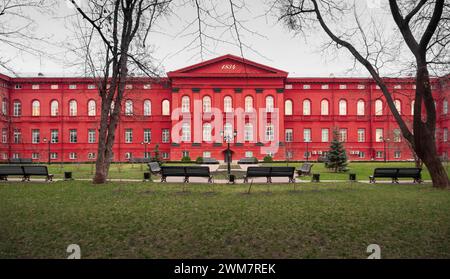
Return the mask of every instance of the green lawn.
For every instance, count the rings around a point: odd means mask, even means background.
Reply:
[[[367,258],[366,247],[372,243],[381,245],[382,258],[450,258],[450,191],[435,189],[428,185],[374,185],[354,183],[297,184],[297,192],[293,191],[293,185],[253,185],[252,195],[245,195],[248,185],[187,185],[189,192],[182,193],[182,184],[124,183],[113,182],[100,186],[93,186],[89,181],[73,181],[48,183],[0,183],[0,258],[67,258],[66,248],[70,244],[80,244],[82,258],[357,258]]]

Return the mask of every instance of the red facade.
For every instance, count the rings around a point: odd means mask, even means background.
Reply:
[[[382,160],[397,161],[412,160],[412,154],[404,139],[399,135],[398,127],[379,89],[371,78],[289,78],[286,72],[230,55],[227,55],[169,73],[166,79],[132,78],[128,82],[114,149],[114,161],[126,161],[131,157],[140,158],[152,155],[156,145],[165,160],[180,160],[184,154],[194,160],[198,157],[211,157],[224,161],[226,145],[219,131],[227,133],[237,130],[237,137],[231,142],[232,158],[236,160],[246,157],[256,157],[260,160],[269,153],[276,160],[316,160],[327,151],[336,128],[345,144],[349,159],[353,161]],[[17,158],[31,158],[35,161],[70,162],[94,161],[96,155],[100,108],[100,100],[92,80],[87,78],[11,78],[0,74],[0,94],[2,102],[0,121],[2,136],[0,148],[0,159]],[[435,96],[438,118],[436,137],[440,154],[446,158],[450,149],[448,141],[450,83],[448,78],[433,79],[433,92]],[[387,79],[386,82],[391,91],[402,116],[412,124],[412,101],[414,97],[414,79]]]

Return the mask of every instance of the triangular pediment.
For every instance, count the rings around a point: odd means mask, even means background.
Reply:
[[[169,77],[189,77],[212,76],[228,76],[233,77],[240,76],[263,77],[287,77],[288,73],[271,67],[267,66],[239,57],[231,55],[226,55],[175,71],[167,73]]]

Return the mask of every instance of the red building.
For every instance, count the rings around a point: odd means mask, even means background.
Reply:
[[[131,157],[152,156],[156,144],[165,160],[180,160],[184,154],[194,160],[198,157],[211,157],[224,161],[226,146],[220,131],[230,136],[236,129],[238,133],[231,144],[233,161],[249,156],[261,159],[269,153],[277,160],[316,160],[327,151],[335,128],[346,147],[349,159],[353,161],[379,160],[400,161],[413,159],[410,150],[403,138],[381,92],[373,80],[368,78],[289,78],[286,72],[231,55],[227,55],[169,73],[165,79],[131,78],[127,85],[123,109],[114,147],[114,161],[125,161]],[[12,158],[31,158],[35,161],[70,162],[95,161],[96,155],[100,108],[100,100],[93,80],[86,78],[54,78],[42,76],[31,78],[12,78],[0,74],[0,97],[2,101],[0,124],[1,134],[0,157],[3,161]],[[437,142],[440,154],[446,158],[450,150],[448,141],[450,82],[448,77],[432,80],[438,116]],[[386,79],[400,112],[407,121],[412,123],[412,106],[415,92],[413,79]]]

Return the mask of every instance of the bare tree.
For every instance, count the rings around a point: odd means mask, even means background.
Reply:
[[[92,0],[82,6],[78,5],[76,1],[71,0],[82,20],[79,23],[79,38],[82,42],[80,49],[85,56],[85,62],[90,75],[96,79],[101,100],[101,111],[98,144],[98,154],[96,162],[96,170],[93,182],[97,184],[105,183],[108,176],[109,168],[112,158],[112,151],[121,110],[127,80],[132,70],[139,70],[148,75],[157,76],[156,72],[148,58],[148,39],[153,25],[160,16],[167,12],[169,1],[159,0]]]
[[[389,9],[396,26],[397,45],[395,39],[383,40],[382,35],[374,25],[363,25],[355,12],[355,5],[351,5],[351,1],[307,0],[276,0],[273,5],[276,9],[279,19],[285,23],[288,28],[297,32],[304,33],[309,29],[318,26],[323,30],[331,41],[330,45],[347,49],[358,63],[368,71],[380,88],[395,119],[404,137],[427,167],[430,173],[434,187],[446,188],[450,186],[450,182],[447,174],[439,159],[436,146],[435,132],[436,128],[436,110],[432,93],[430,74],[430,69],[437,71],[448,71],[450,63],[449,59],[450,31],[450,4],[444,0],[417,0],[413,1],[401,0],[389,0]],[[416,85],[413,130],[409,129],[407,125],[395,106],[391,92],[380,72],[381,68],[389,63],[401,62],[398,55],[404,56],[410,65],[414,65]],[[356,27],[345,29],[346,22],[342,20],[343,16],[350,13],[356,18]],[[394,52],[388,45],[404,46],[401,52]],[[333,31],[340,26],[344,26],[341,30]],[[408,53],[404,52],[408,48]]]

